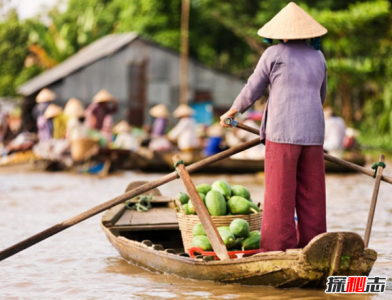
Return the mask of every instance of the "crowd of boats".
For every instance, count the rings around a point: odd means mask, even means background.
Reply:
[[[151,126],[136,127],[130,125],[126,117],[115,124],[112,115],[118,111],[118,101],[107,90],[101,90],[93,99],[91,104],[85,108],[80,100],[72,97],[63,108],[53,103],[57,95],[48,89],[44,89],[36,96],[36,105],[32,113],[36,121],[37,132],[22,131],[10,139],[10,126],[4,113],[1,114],[0,166],[23,165],[46,170],[72,170],[85,173],[104,173],[120,169],[126,170],[137,169],[148,172],[166,172],[173,171],[172,156],[179,153],[187,165],[255,138],[255,134],[235,128],[228,130],[224,129],[217,123],[209,125],[196,123],[195,111],[185,103],[179,106],[171,115],[179,121],[173,126],[169,126],[171,117],[168,109],[163,103],[150,108],[150,114],[153,119]],[[357,150],[356,131],[346,128],[342,119],[334,114],[330,108],[325,108],[326,136],[324,147],[331,154],[359,165],[365,165],[365,157]],[[261,144],[210,165],[204,168],[202,172],[227,173],[253,173],[263,171],[264,165],[264,146]],[[263,114],[259,112],[240,116],[237,121],[253,128],[258,128]],[[326,162],[326,172],[344,172],[349,170],[338,165]]]

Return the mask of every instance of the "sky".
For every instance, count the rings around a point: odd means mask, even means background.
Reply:
[[[13,0],[14,4],[18,12],[20,19],[24,19],[32,17],[38,14],[42,8],[43,7],[51,7],[55,5],[58,1],[59,0]]]

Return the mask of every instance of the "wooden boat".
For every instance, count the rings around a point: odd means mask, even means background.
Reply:
[[[192,164],[205,158],[200,151],[185,152],[173,151],[164,151],[160,152],[156,151],[152,151],[146,148],[141,148],[134,156],[136,161],[135,163],[140,170],[147,172],[170,172],[174,170],[172,161],[172,157],[178,153],[186,165]],[[204,167],[198,172],[207,173],[225,173],[238,174],[255,173],[264,171],[264,160],[234,159],[229,157]],[[343,159],[349,162],[356,164],[360,166],[364,166],[366,162],[365,157],[363,154],[356,152],[348,152],[344,154]],[[346,168],[340,165],[325,160],[325,171],[328,173],[347,173],[356,172],[351,169]]]
[[[198,280],[206,280],[227,283],[237,283],[249,285],[264,285],[282,288],[296,287],[307,288],[324,288],[328,276],[337,275],[346,276],[350,275],[367,276],[370,272],[378,254],[373,250],[364,248],[364,242],[358,234],[351,232],[332,232],[322,234],[316,237],[303,249],[293,249],[285,251],[258,253],[252,256],[227,261],[211,260],[211,256],[197,256],[193,259],[184,251],[175,211],[171,199],[160,195],[159,191],[155,189],[155,194],[151,209],[147,212],[140,212],[126,209],[125,204],[121,204],[107,211],[101,219],[101,226],[111,244],[115,247],[122,257],[131,262],[155,272],[174,274],[180,277]]]

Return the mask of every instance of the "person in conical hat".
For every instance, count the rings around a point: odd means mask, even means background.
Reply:
[[[151,132],[151,136],[153,137],[157,137],[165,135],[168,123],[169,112],[165,104],[159,104],[152,107],[149,112],[151,116],[152,116],[156,119],[153,122]]]
[[[118,100],[113,96],[106,90],[102,89],[94,96],[92,102],[85,111],[85,119],[86,117],[85,123],[88,128],[93,129],[101,130],[103,125],[104,118],[108,115],[115,114],[118,109]]]
[[[323,147],[329,154],[339,158],[343,158],[344,145],[345,139],[346,125],[343,119],[339,116],[335,114],[333,109],[329,106],[324,107],[325,130],[324,139],[324,143]]]
[[[78,99],[74,97],[71,97],[67,102],[64,108],[64,114],[68,117],[79,118],[84,117],[84,108],[82,102]]]
[[[43,88],[39,93],[36,98],[36,103],[43,103],[50,102],[56,99],[56,94],[49,89],[47,88]]]
[[[225,134],[225,130],[221,127],[219,123],[215,123],[209,127],[208,128],[206,132],[207,136],[206,142],[204,147],[203,154],[206,156],[210,156],[218,153],[222,151],[227,149],[227,145],[225,142],[224,138]]]
[[[88,137],[88,130],[84,123],[84,108],[82,103],[79,99],[72,97],[67,102],[64,108],[64,114],[67,118],[66,137],[69,142],[79,139],[84,139]]]
[[[40,91],[36,97],[36,103],[37,103],[33,109],[32,115],[36,121],[38,132],[39,139],[42,140],[50,139],[53,128],[52,120],[50,119],[48,120],[43,116],[46,110],[52,101],[56,99],[56,94],[49,89],[45,88]]]
[[[275,40],[283,41],[266,49],[262,55],[253,73],[229,110],[221,116],[221,125],[227,127],[223,120],[228,117],[234,118],[237,113],[244,113],[261,97],[269,85],[269,96],[264,113],[260,130],[260,139],[266,144],[265,165],[265,185],[264,206],[261,237],[261,251],[277,251],[305,247],[312,238],[326,231],[325,171],[323,153],[324,127],[323,104],[326,98],[327,78],[327,70],[325,58],[320,50],[320,37],[327,33],[326,29],[295,3],[291,2],[257,32],[269,42]],[[294,219],[295,211],[298,219],[298,241]]]
[[[44,114],[44,117],[47,119],[53,118],[61,114],[63,110],[62,109],[60,106],[54,104],[50,104],[46,110]]]
[[[44,114],[44,118],[48,120],[51,119],[53,123],[53,130],[51,134],[51,138],[56,139],[60,139],[65,138],[67,125],[67,117],[63,114],[63,110],[61,107],[54,104],[50,104]]]
[[[122,133],[129,133],[131,131],[131,127],[128,123],[127,121],[123,120],[121,121],[113,127],[113,132],[117,134]]]
[[[178,146],[180,150],[186,151],[190,151],[196,149],[200,147],[200,143],[199,139],[197,135],[196,120],[192,117],[195,112],[187,104],[182,104],[173,112],[173,116],[180,119],[176,126],[168,133],[169,140],[176,141]]]
[[[189,117],[195,114],[194,110],[187,105],[186,104],[182,104],[174,110],[173,115],[176,119],[177,118]]]
[[[113,143],[113,147],[115,148],[124,149],[132,151],[136,151],[138,149],[139,145],[139,144],[136,137],[132,135],[131,130],[132,129],[128,122],[124,120],[123,120],[114,126],[113,130],[117,135]]]

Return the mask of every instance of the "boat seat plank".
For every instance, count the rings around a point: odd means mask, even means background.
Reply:
[[[140,212],[133,210],[128,210],[124,212],[124,213],[115,224],[115,226],[130,226],[128,225],[134,226],[147,225],[168,224],[172,223],[173,224],[178,224],[176,213],[172,208],[153,208],[146,212]]]

